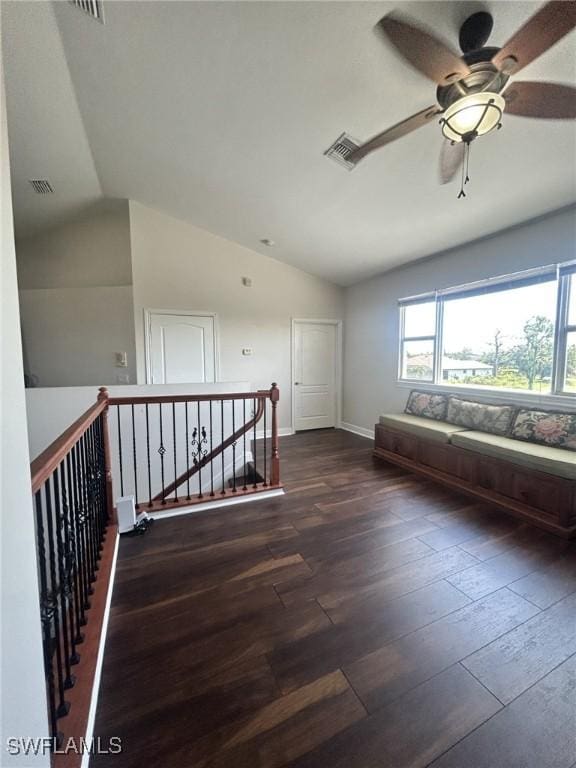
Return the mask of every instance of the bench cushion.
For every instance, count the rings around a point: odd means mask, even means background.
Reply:
[[[576,480],[576,454],[562,449],[522,442],[501,436],[474,431],[467,431],[453,434],[450,441],[453,445],[526,467],[530,469],[573,480]]]
[[[463,428],[444,422],[429,418],[415,416],[408,414],[381,415],[379,420],[380,424],[396,431],[405,432],[415,435],[415,436],[443,443],[450,443],[450,437],[455,433],[462,431]]]
[[[477,430],[503,436],[509,434],[510,428],[516,412],[516,407],[507,405],[495,405],[468,400],[454,396],[450,396],[448,402],[447,421],[472,430]]]

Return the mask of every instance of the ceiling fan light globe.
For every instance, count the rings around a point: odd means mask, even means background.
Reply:
[[[499,94],[491,92],[481,92],[468,95],[456,101],[446,109],[442,122],[442,130],[445,137],[453,142],[469,141],[471,137],[481,136],[491,131],[499,125],[505,106],[505,101]]]

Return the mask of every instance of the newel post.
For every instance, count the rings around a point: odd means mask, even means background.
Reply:
[[[111,463],[111,454],[109,430],[108,418],[109,408],[109,394],[106,387],[99,387],[98,402],[105,402],[106,406],[102,412],[104,450],[105,477],[106,483],[106,498],[109,521],[115,521]]]
[[[271,485],[279,485],[280,481],[280,470],[279,449],[277,404],[279,400],[279,390],[276,383],[273,383],[270,392],[270,398],[272,410],[271,461]]]

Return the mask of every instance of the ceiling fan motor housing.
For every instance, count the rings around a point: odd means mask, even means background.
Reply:
[[[473,63],[467,61],[471,72],[465,77],[447,85],[439,85],[436,94],[438,103],[444,110],[465,96],[481,92],[501,93],[508,82],[509,76],[499,70],[491,63],[491,59],[497,49],[487,48],[475,53],[475,58],[484,53],[482,59]]]

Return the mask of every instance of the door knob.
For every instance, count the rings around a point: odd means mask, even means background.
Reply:
[[[300,384],[300,382],[294,382],[295,387],[296,386]]]

